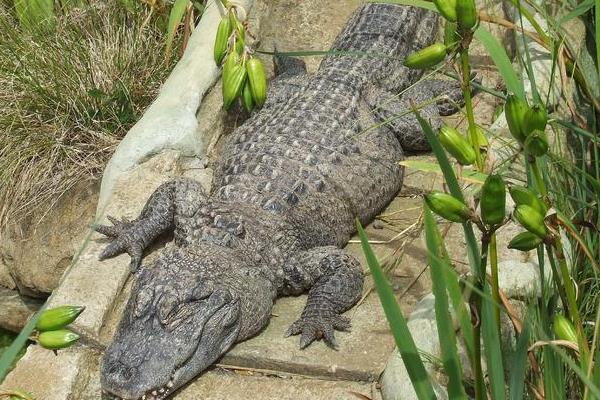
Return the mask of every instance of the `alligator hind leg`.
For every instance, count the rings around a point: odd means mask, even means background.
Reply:
[[[300,334],[300,348],[304,348],[317,339],[323,338],[326,344],[333,348],[337,347],[334,335],[334,330],[349,330],[351,324],[349,319],[340,315],[354,305],[361,296],[363,284],[363,277],[361,265],[358,261],[343,250],[332,246],[316,248],[303,252],[285,268],[286,279],[285,286],[283,290],[284,294],[299,294],[309,288],[308,300],[300,318],[290,326],[285,335],[288,336]]]
[[[439,116],[453,114],[463,103],[462,93],[458,83],[452,80],[432,79],[427,79],[419,82],[399,95],[394,94],[374,86],[365,91],[365,97],[370,106],[375,117],[394,133],[405,150],[420,151],[429,150],[430,146],[414,114],[411,110],[411,104],[415,105],[419,110],[420,115],[429,122],[434,131],[438,131],[442,122]]]
[[[111,238],[111,242],[100,254],[100,260],[125,252],[129,254],[131,258],[130,270],[135,271],[140,265],[144,249],[148,246],[161,234],[174,229],[179,218],[193,215],[196,210],[204,203],[206,198],[202,188],[198,182],[188,179],[177,179],[163,184],[150,196],[139,217],[132,221],[124,218],[120,221],[113,217],[107,216],[112,225],[94,225],[93,229],[102,234]]]

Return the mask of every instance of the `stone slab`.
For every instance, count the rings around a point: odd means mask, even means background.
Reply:
[[[329,348],[321,341],[316,342],[304,350],[299,350],[299,337],[284,338],[283,333],[300,315],[305,304],[306,296],[279,299],[274,307],[273,316],[268,326],[259,336],[238,344],[225,355],[220,363],[236,366],[266,369],[299,374],[340,379],[367,381],[375,381],[385,366],[385,360],[394,346],[391,335],[377,296],[372,294],[362,304],[345,314],[352,320],[353,328],[351,332],[335,332],[339,347],[337,351]]]
[[[374,389],[374,385],[348,381],[331,381],[293,377],[289,378],[269,377],[258,375],[244,374],[244,375],[229,371],[217,371],[206,373],[175,395],[174,400],[290,400],[358,400],[365,397],[357,397],[353,392],[360,394],[374,400],[379,398],[378,390]]]
[[[18,367],[7,376],[0,388],[5,389],[22,389],[32,394],[35,399],[42,400],[84,400],[79,396],[75,394],[81,377],[80,371],[89,369],[88,364],[90,360],[99,357],[95,351],[79,345],[60,351],[56,355],[51,351],[44,349],[37,345],[31,345],[18,363]]]

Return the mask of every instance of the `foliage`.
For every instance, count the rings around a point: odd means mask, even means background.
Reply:
[[[148,11],[128,12],[115,0],[105,2],[95,2],[83,8],[74,8],[56,17],[54,29],[43,33],[28,30],[19,26],[11,9],[0,3],[0,29],[3,33],[0,39],[0,132],[0,195],[0,226],[29,217],[37,207],[50,207],[55,199],[79,181],[99,176],[106,161],[120,140],[154,98],[171,67],[164,64],[162,54],[163,32],[157,22],[149,18]]]
[[[578,89],[576,106],[567,99],[571,120],[558,113],[551,115],[547,126],[546,104],[549,94],[539,92],[527,50],[517,58],[532,84],[533,99],[526,100],[522,81],[514,70],[505,49],[483,26],[474,27],[471,0],[457,0],[457,33],[445,35],[460,39],[444,43],[450,55],[446,60],[418,51],[411,56],[411,65],[418,68],[444,62],[455,65],[465,98],[465,112],[469,126],[465,141],[445,138],[443,147],[427,122],[414,110],[438,160],[439,168],[426,165],[426,169],[441,172],[452,197],[445,198],[435,193],[436,204],[429,196],[427,202],[441,217],[462,222],[468,251],[472,278],[459,278],[447,257],[441,235],[429,209],[425,205],[425,230],[444,368],[449,379],[448,390],[451,398],[464,398],[464,388],[461,376],[468,366],[460,364],[454,352],[457,342],[448,318],[450,305],[458,320],[469,357],[469,368],[474,374],[473,387],[466,387],[477,399],[566,398],[600,398],[599,325],[600,319],[598,281],[600,247],[598,243],[598,208],[600,168],[598,163],[597,122],[600,106],[596,84],[600,71],[598,59],[586,58],[586,52],[575,52],[560,22],[580,16],[587,18],[590,47],[595,56],[600,54],[600,1],[586,1],[578,5],[561,2],[562,9],[556,14],[554,4],[512,0],[522,18],[530,22],[535,32],[524,32],[530,39],[547,48],[552,55],[553,70],[568,71]],[[469,50],[473,37],[482,43],[497,66],[510,94],[505,112],[511,131],[517,140],[515,157],[523,159],[528,175],[521,178],[528,188],[533,203],[529,204],[526,195],[516,199],[517,211],[513,216],[530,234],[520,236],[520,246],[527,247],[524,238],[538,248],[542,297],[528,301],[528,312],[520,319],[502,298],[498,283],[498,264],[495,232],[510,220],[504,218],[503,201],[499,201],[506,193],[502,177],[507,172],[493,169],[481,149],[474,118],[471,97],[471,65]],[[449,208],[466,197],[446,152],[455,156],[462,165],[473,163],[466,145],[478,152],[471,174],[460,168],[461,180],[479,185],[483,179],[465,180],[465,176],[488,176],[479,195],[465,204],[476,204],[469,217],[465,211],[459,219],[442,203],[447,200]],[[505,314],[512,320],[518,343],[512,352],[502,348],[499,329],[500,315]],[[480,12],[479,19],[520,31],[520,24]],[[466,289],[473,316],[471,321],[455,288],[460,285]],[[394,299],[380,290],[388,283],[382,278],[374,280],[383,302],[389,308]],[[388,0],[384,2],[433,8],[432,4],[419,1]],[[419,366],[421,359],[403,358],[407,369]],[[543,272],[545,259],[553,273],[552,281],[545,280]],[[572,140],[567,147],[559,134],[567,128]],[[549,148],[545,130],[553,132],[558,139]],[[540,14],[549,28],[546,32],[532,16]],[[364,232],[359,230],[366,254],[370,252]],[[399,337],[394,331],[397,341],[411,342],[410,334]],[[536,201],[543,205],[546,215],[538,214]],[[473,228],[480,230],[481,242],[476,243]],[[481,364],[482,355],[488,365],[486,377]],[[403,318],[386,313],[391,326],[397,323],[389,318]],[[593,69],[580,67],[592,59]],[[378,261],[367,258],[372,271]],[[444,9],[442,14],[453,18],[454,14]],[[446,7],[450,3],[436,2],[438,7]],[[420,379],[412,385],[422,387],[424,383]],[[553,81],[552,85],[566,85],[570,83]],[[565,236],[572,246],[565,246]],[[505,372],[503,364],[512,366]],[[567,257],[573,261],[570,270]],[[489,264],[491,275],[485,271]],[[565,253],[571,247],[572,254]]]

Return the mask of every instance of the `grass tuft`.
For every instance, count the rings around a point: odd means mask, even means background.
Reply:
[[[163,61],[164,35],[145,11],[130,13],[115,0],[104,2],[94,2],[83,8],[74,8],[57,18],[55,29],[43,34],[30,33],[20,29],[14,11],[4,3],[0,4],[0,133],[0,228],[10,223],[18,223],[40,208],[50,208],[54,202],[77,182],[98,178],[107,160],[120,140],[154,98],[170,69]]]

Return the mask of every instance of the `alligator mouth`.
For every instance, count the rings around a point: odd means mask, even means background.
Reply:
[[[167,398],[172,393],[174,384],[173,382],[175,373],[173,373],[170,378],[167,384],[161,387],[149,390],[144,394],[135,400],[163,400]],[[106,390],[102,390],[103,399],[112,400],[132,400],[130,399],[126,399],[115,395]]]

